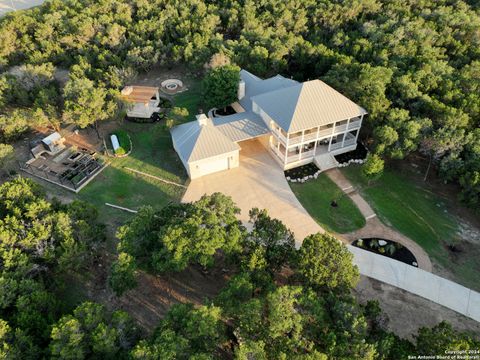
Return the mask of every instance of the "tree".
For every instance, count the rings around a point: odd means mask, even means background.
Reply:
[[[225,329],[221,319],[221,309],[214,306],[201,306],[195,309],[192,304],[175,304],[171,308],[156,330],[150,341],[142,341],[134,348],[131,354],[134,359],[164,359],[168,360],[199,359],[209,359],[211,355],[224,339],[225,335]]]
[[[213,54],[210,59],[209,62],[204,64],[204,68],[207,70],[211,70],[216,68],[225,66],[230,65],[231,61],[229,57],[224,53],[223,52],[220,52]]]
[[[245,242],[246,252],[244,263],[247,269],[252,272],[259,271],[267,271],[271,276],[283,266],[290,262],[295,251],[295,240],[294,235],[280,220],[271,218],[266,211],[253,208],[250,212],[250,222],[253,223],[253,229],[248,235]]]
[[[424,327],[418,330],[418,335],[415,337],[416,341],[416,347],[418,352],[427,355],[434,355],[443,353],[447,350],[455,351],[456,350],[476,350],[480,344],[479,341],[476,341],[466,334],[454,330],[451,325],[445,322],[441,322],[436,326],[432,328],[428,328]]]
[[[384,168],[384,162],[378,154],[369,153],[362,167],[362,172],[363,176],[367,179],[369,183],[374,180],[378,179],[382,176]]]
[[[173,271],[181,271],[191,264],[199,264],[204,267],[211,267],[214,262],[214,257],[218,250],[222,250],[227,257],[231,257],[240,252],[242,240],[245,232],[244,228],[236,217],[240,210],[236,207],[231,198],[218,192],[208,196],[204,196],[194,203],[180,204],[172,204],[155,213],[150,207],[143,208],[131,221],[119,229],[117,236],[121,239],[118,247],[119,253],[124,252],[130,254],[139,264],[143,264],[156,272],[162,273]]]
[[[66,122],[74,123],[81,128],[85,128],[90,125],[94,125],[98,135],[98,121],[105,120],[111,117],[116,110],[115,104],[108,100],[108,91],[87,78],[78,78],[74,77],[69,80],[65,86],[64,91],[65,104],[64,105],[65,110],[63,115]]]
[[[79,360],[85,358],[85,350],[82,344],[84,335],[82,331],[79,321],[70,316],[68,317],[63,317],[57,325],[53,327],[52,332],[51,353],[53,358]]]
[[[395,129],[387,125],[385,125],[380,127],[376,127],[374,131],[374,136],[377,142],[376,151],[377,154],[381,154],[385,152],[385,150],[397,142],[399,137]]]
[[[10,163],[13,158],[14,150],[12,146],[8,144],[4,144],[0,143],[0,169],[7,171],[8,167],[9,162]]]
[[[179,207],[172,212],[168,208],[159,215],[164,218],[165,223],[159,230],[160,247],[152,255],[152,266],[159,272],[180,271],[186,268],[189,264],[194,262],[206,267],[212,266],[217,250],[221,249],[228,255],[238,253],[240,249],[240,242],[244,235],[244,229],[236,217],[240,210],[236,206],[230,197],[219,193],[215,193],[209,196],[202,196],[197,202]]]
[[[240,81],[239,67],[232,65],[226,65],[211,69],[205,77],[202,84],[203,86],[203,96],[205,104],[209,109],[214,107],[219,108],[225,108],[238,99],[237,94],[239,81]]]
[[[305,238],[298,252],[298,257],[297,265],[298,271],[304,283],[313,288],[318,289],[338,290],[343,291],[354,287],[359,279],[359,275],[358,268],[353,263],[353,256],[341,242],[331,235],[318,233]]]
[[[135,287],[137,283],[135,278],[136,266],[135,261],[133,257],[127,253],[121,252],[118,256],[117,260],[113,262],[110,273],[109,280],[108,278],[109,285],[113,290],[117,296],[121,296],[124,292]]]
[[[50,337],[50,327],[59,319],[62,304],[54,295],[63,283],[63,274],[73,274],[89,264],[98,249],[97,243],[104,238],[103,229],[96,221],[97,213],[89,206],[77,201],[65,205],[55,201],[51,203],[47,201],[41,188],[30,179],[17,178],[0,186],[0,231],[2,238],[0,245],[0,264],[9,264],[0,268],[0,317],[15,326],[11,338],[15,339],[14,353],[22,354],[19,358],[33,359],[45,356],[46,346]],[[74,324],[65,322],[65,331],[75,338]],[[72,351],[67,346],[65,351]],[[73,350],[79,356],[76,349]]]
[[[70,359],[99,358],[110,359],[125,356],[138,339],[138,330],[127,314],[121,311],[116,311],[109,315],[102,305],[90,302],[85,302],[80,305],[73,311],[73,315],[65,315],[52,327],[50,349],[53,358]]]
[[[5,143],[12,142],[18,139],[29,130],[28,120],[30,116],[30,112],[23,110],[14,110],[4,115],[0,115],[0,137]]]

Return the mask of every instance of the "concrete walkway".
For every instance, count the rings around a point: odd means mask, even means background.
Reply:
[[[353,201],[366,219],[366,224],[363,228],[351,233],[342,235],[350,243],[359,238],[381,238],[393,240],[403,245],[411,251],[417,260],[419,268],[355,247],[348,245],[349,250],[354,256],[354,262],[358,267],[361,274],[405,290],[439,304],[480,322],[480,293],[431,273],[432,269],[432,264],[427,253],[414,241],[381,223],[371,207],[355,189],[348,179],[337,169],[332,169],[326,173]]]
[[[415,257],[419,268],[432,273],[433,267],[428,255],[417,243],[400,233],[384,225],[379,219],[375,217],[368,220],[363,228],[347,234],[341,235],[350,243],[360,238],[381,238],[396,241],[410,250]]]
[[[374,211],[370,206],[357,191],[348,179],[342,174],[338,168],[327,170],[326,174],[330,179],[336,183],[338,187],[348,195],[357,206],[362,214],[367,220],[375,217],[376,215]]]
[[[422,297],[453,310],[461,314],[480,322],[480,293],[426,271],[395,260],[366,251],[349,245],[348,247],[354,256],[354,262],[358,267],[361,274],[405,290],[409,292]]]
[[[401,244],[411,251],[417,260],[418,267],[424,270],[431,272],[433,267],[428,255],[416,242],[382,223],[376,216],[374,211],[358,192],[347,178],[343,175],[339,169],[333,169],[326,172],[327,176],[339,186],[352,200],[355,203],[366,220],[366,224],[363,228],[348,234],[344,234],[341,236],[350,243],[360,238],[381,238],[395,241]]]

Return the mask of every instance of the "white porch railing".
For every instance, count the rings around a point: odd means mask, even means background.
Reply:
[[[276,130],[277,129],[273,129],[273,132],[277,137],[278,138],[285,144],[287,143],[287,139],[281,132]]]
[[[279,151],[276,147],[272,146],[270,147],[279,158],[280,158],[283,162],[285,158],[285,154],[281,153],[281,151]]]
[[[330,146],[330,151],[336,150],[342,148],[342,143],[340,142],[336,143],[332,143]]]
[[[327,135],[331,135],[332,133],[332,128],[330,128],[328,129],[320,130],[319,132],[319,136],[320,138]]]
[[[347,130],[347,124],[344,125],[336,126],[334,132],[334,133],[343,132]]]
[[[298,161],[303,160],[314,157],[315,155],[315,151],[311,150],[301,153],[292,155],[291,155],[287,157],[287,163],[297,162]]]
[[[349,130],[359,128],[361,123],[361,120],[354,120],[356,121],[352,121],[348,124],[348,128]]]
[[[302,136],[297,136],[295,137],[289,137],[289,145],[293,145],[296,144],[301,143]]]
[[[357,142],[356,141],[355,137],[348,139],[345,140],[343,147],[345,147],[353,145]]]

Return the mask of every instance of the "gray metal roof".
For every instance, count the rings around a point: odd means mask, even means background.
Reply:
[[[283,77],[284,76],[279,75],[266,79],[262,79],[256,76],[245,70],[241,70],[240,75],[241,79],[245,82],[245,96],[239,102],[246,111],[252,110],[252,103],[251,98],[257,95],[274,91],[279,89],[293,86],[299,84],[297,81]]]
[[[196,121],[193,121],[177,126],[171,129],[172,139],[179,155],[182,159],[184,163],[194,162],[200,160],[227,153],[241,149],[237,144],[228,138],[211,123],[205,125],[201,125]]]
[[[212,120],[216,128],[228,138],[235,142],[251,139],[263,135],[267,134],[270,132],[260,117],[256,114],[250,111],[238,113],[229,116],[217,117]]]
[[[293,132],[328,124],[338,121],[366,114],[364,109],[325,83],[319,80],[313,80],[258,95],[251,99],[281,127],[288,132]]]

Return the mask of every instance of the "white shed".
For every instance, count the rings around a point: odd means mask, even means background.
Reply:
[[[131,105],[127,112],[127,116],[133,118],[149,118],[156,112],[160,111],[159,103],[160,103],[159,91],[158,87],[136,86],[126,86],[121,92],[121,98]]]

